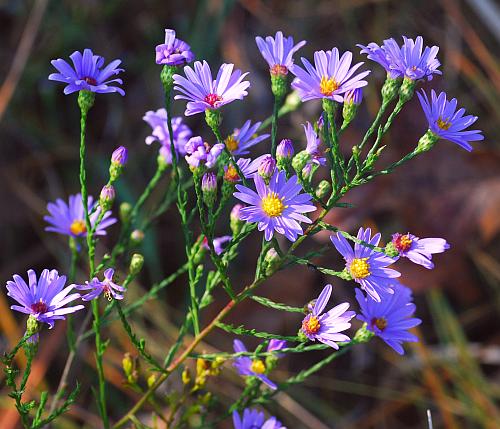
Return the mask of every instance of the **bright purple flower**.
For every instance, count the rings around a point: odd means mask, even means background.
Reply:
[[[73,285],[79,290],[89,290],[92,291],[82,297],[82,301],[89,301],[97,298],[103,293],[106,298],[110,301],[113,299],[122,300],[123,298],[123,292],[125,292],[125,288],[113,282],[113,277],[115,270],[109,267],[104,273],[104,278],[101,282],[96,276],[90,282],[86,280],[85,285]]]
[[[307,59],[302,58],[302,62],[306,70],[294,64],[290,69],[296,77],[292,83],[292,88],[298,91],[299,95],[303,101],[325,98],[339,102],[343,102],[343,94],[349,90],[362,87],[367,85],[367,81],[361,80],[371,72],[365,71],[354,76],[355,71],[364,63],[358,63],[351,67],[352,57],[352,53],[347,51],[339,59],[339,52],[337,48],[334,48],[330,51],[318,51],[314,53],[314,60],[315,64],[314,68]]]
[[[240,375],[247,376],[253,376],[258,378],[272,389],[276,389],[277,385],[274,383],[265,375],[266,369],[265,363],[261,360],[257,358],[252,360],[249,356],[242,356],[235,358],[233,365],[237,370]],[[243,352],[247,352],[246,348],[242,341],[238,340],[234,340],[233,347],[236,353]]]
[[[387,53],[385,45],[380,46],[372,41],[366,46],[360,44],[356,45],[361,48],[360,54],[367,54],[367,58],[381,65],[385,69],[388,74],[390,78],[395,79],[402,76],[400,75],[404,74],[398,70],[394,59]]]
[[[294,45],[293,37],[284,37],[282,32],[278,31],[273,39],[273,36],[268,36],[264,39],[260,37],[255,38],[258,47],[262,55],[268,64],[272,75],[287,75],[288,71],[293,63],[293,54],[306,44],[306,42],[302,41]]]
[[[421,239],[412,234],[405,234],[395,233],[392,237],[392,243],[399,253],[399,256],[406,257],[415,263],[429,269],[435,268],[432,260],[432,255],[436,253],[442,253],[450,247],[446,240],[441,238],[427,238]]]
[[[147,111],[142,119],[152,127],[152,134],[146,137],[145,142],[149,145],[156,141],[160,142],[164,148],[163,153],[169,165],[171,162],[171,151],[170,138],[168,128],[168,117],[166,109],[162,108],[155,111]],[[192,131],[183,121],[183,117],[172,117],[172,127],[174,142],[174,146],[177,152],[183,157],[186,153],[185,145],[192,136]]]
[[[343,303],[336,306],[327,312],[322,314],[330,298],[332,291],[332,286],[328,283],[323,289],[321,293],[315,302],[312,311],[303,319],[301,330],[309,340],[313,341],[317,340],[337,350],[339,347],[337,342],[346,342],[351,341],[349,337],[340,333],[351,327],[350,321],[356,314],[352,311],[347,311],[349,307],[349,303]]]
[[[246,90],[250,85],[250,82],[243,80],[248,73],[243,74],[239,69],[233,71],[235,64],[222,64],[215,80],[213,79],[210,67],[206,61],[201,62],[197,61],[194,64],[194,69],[189,66],[183,67],[187,78],[177,74],[173,76],[175,85],[174,89],[180,92],[182,95],[176,95],[174,99],[184,99],[188,100],[185,115],[188,116],[210,110],[218,109],[224,105],[238,99],[241,100],[248,94]]]
[[[431,92],[431,100],[430,102],[426,94],[422,89],[422,94],[417,93],[428,122],[430,131],[440,138],[452,141],[468,151],[472,151],[472,147],[468,141],[479,141],[485,139],[480,130],[464,130],[475,123],[478,117],[470,115],[465,115],[465,109],[461,108],[457,111],[457,100],[454,98],[448,101],[446,93],[441,92],[438,97],[433,89]]]
[[[292,159],[292,158],[294,154],[293,142],[289,139],[283,139],[278,145],[276,151],[276,155],[277,159]]]
[[[254,409],[246,408],[243,412],[242,419],[237,411],[233,411],[233,419],[234,429],[286,429],[275,417],[271,417],[266,420],[263,412],[260,412]]]
[[[262,122],[257,122],[253,125],[251,125],[251,121],[248,119],[240,129],[234,129],[234,133],[226,138],[225,143],[228,150],[235,156],[240,156],[249,153],[248,149],[253,146],[269,137],[269,134],[264,134],[256,136]]]
[[[111,163],[117,164],[122,166],[125,165],[128,159],[128,149],[123,146],[119,147],[113,151],[111,158]]]
[[[360,289],[356,289],[356,298],[360,306],[361,313],[356,317],[367,324],[367,329],[382,339],[399,354],[405,354],[401,343],[406,342],[418,342],[418,337],[406,331],[420,324],[421,320],[417,318],[411,318],[416,308],[412,302],[412,297],[411,290],[400,284],[394,287],[394,294],[383,294],[381,302],[376,302],[364,296]]]
[[[267,352],[274,352],[279,351],[287,347],[287,343],[286,340],[272,339],[271,339],[268,344],[267,348]]]
[[[326,165],[326,160],[320,147],[321,141],[310,122],[306,122],[306,125],[303,125],[307,143],[306,152],[312,157],[311,162],[312,162],[318,165]]]
[[[299,222],[312,223],[310,219],[302,214],[315,211],[316,207],[310,203],[312,196],[305,193],[301,194],[302,188],[297,179],[296,175],[287,180],[285,171],[276,170],[268,186],[259,175],[254,174],[254,181],[257,193],[243,185],[236,185],[237,191],[232,195],[250,205],[239,210],[241,219],[250,222],[258,222],[259,231],[265,230],[265,240],[270,241],[275,231],[286,236],[291,241],[295,241],[298,235],[302,235],[303,231]]]
[[[68,295],[75,286],[71,285],[64,288],[67,277],[59,275],[57,270],[43,270],[38,280],[35,271],[30,269],[27,273],[28,275],[28,284],[17,274],[13,276],[13,281],[8,280],[6,286],[8,291],[7,295],[17,301],[20,305],[14,305],[10,307],[12,309],[35,317],[37,321],[48,324],[50,329],[53,328],[55,320],[64,320],[66,315],[77,311],[84,308],[83,304],[70,307],[64,307],[69,303],[81,297],[78,293]]]
[[[224,244],[232,240],[232,236],[222,236],[220,237],[214,238],[213,243],[215,253],[218,255],[222,254],[224,250]],[[206,249],[209,250],[208,241],[206,237],[204,237],[202,242],[202,246]]]
[[[85,90],[97,93],[106,93],[117,92],[123,96],[125,93],[121,88],[108,85],[112,83],[122,84],[122,79],[117,79],[107,80],[112,76],[116,75],[125,70],[116,67],[121,63],[121,60],[115,60],[102,69],[104,62],[104,58],[98,55],[94,55],[91,49],[85,49],[83,54],[77,51],[70,55],[74,68],[69,65],[64,59],[51,60],[51,64],[60,72],[50,74],[48,79],[65,83],[68,85],[64,88],[64,94],[69,94],[81,90]]]
[[[363,90],[360,88],[355,88],[357,89],[347,91],[344,97],[344,104],[353,104],[357,106],[361,105],[363,94]]]
[[[86,236],[87,232],[84,211],[81,194],[79,194],[69,196],[69,205],[61,199],[57,199],[55,203],[48,203],[47,208],[49,215],[44,217],[44,220],[48,222],[51,226],[45,228],[46,231],[56,232],[74,237],[81,237]],[[95,235],[106,235],[106,228],[118,221],[111,217],[111,211],[107,211],[104,215],[100,223],[95,232]],[[100,207],[95,208],[97,203],[93,203],[93,199],[90,195],[88,198],[88,210],[90,214],[90,222],[93,227],[101,211]]]
[[[352,277],[375,301],[380,302],[382,293],[391,293],[395,285],[400,283],[394,279],[401,275],[399,272],[386,267],[395,262],[398,258],[391,258],[382,252],[378,252],[369,247],[355,242],[354,251],[344,236],[339,231],[336,235],[332,235],[330,238],[337,251],[342,254],[346,262],[346,268]],[[357,235],[357,239],[373,246],[378,246],[381,237],[380,233],[375,234],[371,239],[371,228],[366,229],[360,228]]]
[[[254,173],[257,172],[258,168],[262,161],[269,154],[264,154],[252,161],[251,159],[247,158],[239,158],[236,163],[245,178],[252,178]],[[234,167],[232,163],[224,167],[224,179],[235,184],[241,180],[235,167]]]
[[[196,136],[189,139],[185,146],[186,154],[185,159],[192,168],[197,168],[201,165],[204,165],[208,168],[212,168],[215,164],[218,158],[224,149],[224,144],[220,143],[216,144],[211,148],[200,136]]]
[[[156,46],[156,63],[171,66],[181,66],[194,60],[194,54],[191,50],[190,46],[185,42],[176,38],[176,31],[169,29],[165,29],[165,43]]]

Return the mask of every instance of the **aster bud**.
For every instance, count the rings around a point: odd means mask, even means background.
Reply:
[[[132,375],[134,368],[134,363],[130,353],[125,353],[123,358],[122,361],[122,367],[125,375],[127,379]]]
[[[133,231],[132,232],[130,236],[130,241],[133,246],[139,246],[142,242],[144,239],[145,234],[144,233],[142,230],[137,229]]]
[[[363,325],[355,334],[353,341],[359,343],[365,343],[369,341],[375,334],[371,331],[367,329],[367,323],[364,323]]]
[[[170,94],[171,91],[173,87],[173,75],[177,73],[179,69],[179,67],[170,65],[164,65],[164,67],[163,67],[160,75],[160,79],[164,88],[164,90],[166,94]]]
[[[281,261],[281,259],[277,252],[274,248],[270,248],[264,257],[264,261],[265,271],[266,276],[270,276],[279,268]]]
[[[121,146],[113,151],[111,158],[111,163],[109,168],[110,182],[114,182],[120,176],[127,161],[128,157],[128,151],[125,147]]]
[[[344,120],[342,126],[343,129],[347,127],[357,114],[358,107],[361,103],[362,99],[362,88],[355,88],[357,89],[347,91],[344,97],[343,112],[342,110],[343,120]]]
[[[316,189],[315,195],[316,193],[317,198],[322,199],[326,197],[330,192],[332,187],[330,183],[326,180],[322,180]]]
[[[78,96],[78,104],[82,112],[86,115],[92,106],[93,106],[95,98],[95,93],[91,91],[85,90],[80,90]]]
[[[135,276],[140,272],[142,268],[144,263],[144,256],[138,253],[136,253],[132,255],[132,256],[129,268],[129,271],[130,275]]]
[[[292,159],[294,154],[293,142],[289,139],[284,139],[278,144],[276,152],[277,165],[280,170],[284,170],[288,169],[291,164]]]
[[[212,172],[208,172],[203,175],[201,183],[201,187],[203,195],[203,199],[208,208],[212,208],[214,205],[217,198],[217,176]]]
[[[397,257],[399,254],[399,252],[394,243],[391,241],[385,246],[384,251],[387,256],[393,257]]]
[[[31,315],[29,315],[29,316],[26,323],[26,335],[28,335],[31,337],[26,341],[29,343],[37,343],[38,341],[38,334],[41,330],[42,326],[36,318],[35,316]]]
[[[306,164],[301,173],[303,179],[308,181],[311,180],[314,174],[318,168],[318,164],[311,162]]]
[[[276,167],[276,162],[272,156],[271,155],[268,155],[264,156],[257,170],[259,175],[263,178],[266,183],[268,183],[274,172]]]
[[[243,206],[242,204],[236,204],[232,209],[230,213],[230,227],[233,234],[233,236],[237,236],[241,231],[244,221],[241,220],[240,215],[240,211]]]
[[[419,139],[416,151],[419,153],[425,152],[431,149],[436,143],[439,139],[439,136],[431,131],[432,130],[429,130]]]
[[[126,202],[124,202],[120,204],[119,211],[119,215],[120,219],[123,223],[127,223],[130,219],[130,215],[132,211],[132,207],[130,203]]]
[[[399,89],[399,103],[405,103],[411,99],[413,97],[416,85],[416,81],[413,80],[407,77],[405,77],[401,86]]]
[[[387,104],[393,100],[397,95],[399,89],[401,85],[401,78],[392,78],[388,72],[387,77],[381,90],[383,104]]]
[[[302,171],[306,164],[311,158],[311,156],[305,149],[294,156],[292,160],[292,166],[294,170],[298,173]]]
[[[105,185],[102,189],[100,193],[99,204],[103,211],[106,211],[110,209],[115,199],[116,195],[114,187],[111,185]]]
[[[151,388],[155,383],[157,379],[156,374],[152,373],[147,379],[147,384],[148,388]]]

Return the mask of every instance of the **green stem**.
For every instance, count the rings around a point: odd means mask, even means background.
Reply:
[[[279,97],[275,96],[274,99],[273,112],[272,116],[271,139],[271,153],[273,158],[276,158],[276,151],[277,145],[276,141],[277,133],[277,126],[278,114],[280,102],[281,101]]]

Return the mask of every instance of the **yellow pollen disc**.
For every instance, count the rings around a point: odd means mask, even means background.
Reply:
[[[351,263],[349,269],[352,276],[356,279],[361,279],[365,278],[371,274],[370,271],[370,266],[368,262],[367,263],[368,258],[355,258]]]
[[[236,182],[239,180],[239,176],[237,172],[237,171],[233,165],[229,165],[231,166],[228,166],[226,171],[224,175],[224,179],[227,181],[232,182]]]
[[[264,373],[266,369],[265,364],[261,361],[263,360],[256,359],[252,361],[251,368],[252,371],[257,374],[262,374]]]
[[[318,332],[321,326],[319,321],[317,317],[311,315],[309,318],[302,323],[302,330],[307,334],[314,334]]]
[[[229,151],[232,152],[238,149],[239,143],[235,138],[233,135],[231,135],[227,137],[225,141],[226,146]]]
[[[327,78],[326,76],[322,76],[320,83],[320,91],[323,95],[327,96],[331,96],[335,90],[339,89],[339,85],[332,76],[332,78]]]
[[[372,325],[377,327],[378,328],[382,331],[387,327],[387,320],[384,318],[373,318],[371,322]]]
[[[404,235],[400,237],[399,244],[402,249],[403,250],[407,250],[411,247],[412,241],[409,236],[410,235]]]
[[[75,235],[80,235],[86,233],[87,230],[86,227],[85,221],[81,220],[74,220],[71,225],[70,227],[70,231]]]
[[[271,193],[262,199],[262,209],[268,216],[272,217],[276,217],[281,215],[283,211],[287,206],[284,205],[282,199],[280,199],[276,193]]]
[[[451,126],[451,122],[444,120],[440,117],[437,121],[437,123],[436,123],[439,128],[443,130],[448,130]]]

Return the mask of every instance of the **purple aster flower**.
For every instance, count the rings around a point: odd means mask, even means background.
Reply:
[[[383,294],[381,302],[377,302],[364,296],[360,289],[356,289],[356,298],[360,306],[361,313],[356,317],[367,324],[367,329],[382,339],[399,354],[405,354],[401,344],[404,342],[418,342],[418,337],[406,331],[420,324],[421,320],[417,318],[411,318],[416,308],[412,302],[412,297],[411,290],[400,284],[394,287],[394,294]]]
[[[185,159],[192,168],[197,168],[204,164],[207,168],[212,168],[215,164],[218,158],[224,149],[224,144],[220,143],[216,144],[211,148],[200,136],[196,136],[189,139],[185,146],[186,154]]]
[[[306,122],[306,125],[303,124],[304,130],[306,137],[307,144],[306,148],[306,152],[312,157],[311,162],[312,162],[318,165],[326,165],[326,160],[320,147],[321,141],[310,122]]]
[[[315,211],[316,207],[310,203],[312,196],[305,193],[301,194],[302,188],[297,179],[296,175],[287,180],[285,171],[276,170],[268,186],[259,175],[254,174],[254,181],[257,193],[243,185],[236,185],[237,191],[232,195],[250,205],[239,210],[241,219],[250,222],[258,222],[259,231],[265,230],[265,240],[270,241],[275,231],[286,236],[291,241],[295,241],[298,235],[302,235],[303,231],[299,222],[312,223],[310,219],[302,214]]]
[[[337,342],[349,342],[350,338],[341,332],[351,327],[350,321],[356,314],[352,311],[347,311],[349,307],[349,303],[343,303],[336,306],[327,312],[322,314],[330,298],[332,291],[332,286],[328,283],[323,289],[321,293],[315,302],[312,311],[303,319],[301,330],[309,340],[313,341],[317,340],[335,349],[339,349]]]
[[[278,144],[276,152],[276,156],[278,160],[281,159],[291,160],[294,154],[293,142],[289,139],[282,139],[280,143]]]
[[[465,109],[461,108],[457,110],[457,100],[454,98],[448,101],[446,93],[441,92],[438,97],[433,89],[431,92],[431,99],[430,102],[425,92],[422,89],[422,93],[417,93],[428,122],[430,131],[440,138],[452,141],[468,151],[472,151],[472,147],[468,141],[479,141],[485,139],[479,130],[464,130],[475,123],[478,117],[470,115],[465,115]]]
[[[344,97],[344,104],[353,104],[357,106],[361,105],[363,94],[363,90],[360,88],[355,88],[357,89],[347,91]]]
[[[241,418],[237,411],[233,411],[233,419],[234,429],[286,429],[274,416],[266,420],[263,412],[260,412],[254,409],[246,408],[243,412],[243,414]]]
[[[267,347],[267,352],[275,352],[283,349],[287,347],[287,343],[286,340],[272,339],[271,339]]]
[[[401,275],[399,272],[386,267],[395,262],[398,258],[391,258],[382,252],[378,252],[362,244],[355,243],[354,250],[344,236],[339,231],[336,235],[332,235],[330,238],[337,251],[342,254],[346,262],[346,269],[352,277],[375,301],[380,302],[381,298],[380,296],[383,292],[392,293],[393,287],[400,283],[394,279]],[[371,228],[366,229],[360,228],[357,235],[357,239],[373,246],[378,246],[381,237],[380,233],[375,234],[371,239]]]
[[[262,161],[269,154],[265,154],[258,157],[254,160],[247,158],[239,158],[236,163],[241,172],[245,178],[252,178],[254,173],[257,172],[258,168]],[[235,183],[239,182],[241,179],[235,167],[234,167],[232,163],[224,167],[224,179],[230,182]]]
[[[58,271],[45,269],[42,272],[38,280],[35,271],[28,269],[28,284],[17,274],[13,276],[13,281],[8,280],[6,286],[8,291],[7,295],[17,301],[21,305],[13,305],[10,309],[34,316],[37,321],[48,324],[50,329],[53,328],[55,320],[64,320],[66,315],[77,311],[84,308],[83,304],[70,307],[65,306],[75,300],[80,298],[79,293],[69,294],[73,289],[75,285],[65,286],[66,276],[59,276]]]
[[[89,282],[87,280],[85,285],[75,285],[76,289],[81,290],[88,290],[92,291],[82,297],[82,300],[89,301],[97,298],[103,293],[106,298],[110,301],[113,299],[122,300],[123,298],[122,293],[125,292],[125,288],[113,282],[113,277],[115,270],[109,267],[104,273],[104,278],[101,282],[96,276]]]
[[[356,45],[361,48],[360,54],[367,54],[367,58],[381,65],[385,69],[388,74],[390,78],[395,79],[402,76],[400,75],[404,74],[398,70],[393,58],[389,55],[384,45],[380,46],[372,41],[366,46],[360,44]]]
[[[257,358],[253,359],[247,356],[242,356],[235,358],[233,365],[237,370],[240,375],[247,376],[253,376],[258,378],[272,389],[276,389],[277,385],[274,383],[265,375],[266,369],[265,363],[261,360]],[[243,352],[247,352],[246,348],[242,341],[238,340],[234,340],[233,347],[236,353]]]
[[[81,237],[86,236],[87,232],[84,210],[81,194],[70,195],[68,204],[61,199],[57,199],[55,203],[48,203],[47,208],[49,215],[44,217],[44,220],[48,222],[51,226],[45,228],[46,231],[56,232],[74,237]],[[106,228],[118,221],[111,217],[111,211],[107,211],[104,215],[100,223],[95,232],[95,235],[106,235]],[[93,203],[93,199],[90,195],[88,198],[88,210],[90,214],[90,222],[93,227],[101,211],[100,207],[96,207],[97,203]]]
[[[162,147],[165,147],[163,153],[168,164],[171,164],[170,139],[168,128],[168,118],[166,109],[162,108],[155,111],[147,111],[142,119],[149,124],[153,131],[145,140],[146,144],[151,145],[155,140],[161,143]],[[192,131],[183,121],[183,117],[172,117],[172,127],[175,150],[183,157],[186,153],[185,145],[192,136]]]
[[[238,69],[233,72],[234,64],[222,64],[215,80],[213,79],[210,67],[206,61],[201,62],[197,61],[194,64],[194,69],[189,66],[183,67],[187,78],[177,74],[173,76],[175,86],[173,88],[182,94],[175,96],[175,99],[184,99],[188,100],[186,108],[185,115],[189,116],[209,110],[218,109],[224,105],[238,99],[241,100],[248,94],[246,90],[250,85],[250,82],[243,80],[248,73],[243,73]]]
[[[213,241],[214,250],[217,255],[219,255],[223,253],[224,249],[224,244],[232,240],[232,236],[228,236],[223,236],[215,238]],[[207,237],[204,237],[202,242],[202,246],[206,249],[208,250],[209,249]]]
[[[181,66],[194,60],[194,54],[191,50],[190,46],[185,42],[176,38],[176,32],[171,29],[165,29],[165,43],[156,46],[156,63],[171,66]]]
[[[429,269],[435,268],[432,260],[432,255],[436,253],[442,253],[450,247],[446,240],[441,238],[427,238],[421,239],[412,234],[405,234],[395,233],[392,237],[392,244],[399,253],[399,256],[406,257],[415,263]]]
[[[258,47],[262,55],[268,64],[272,75],[278,75],[285,76],[293,63],[293,56],[306,42],[302,41],[294,45],[293,37],[284,37],[282,32],[278,31],[274,38],[271,36],[267,36],[265,40],[261,37],[256,37],[255,39]]]
[[[225,143],[228,150],[234,155],[240,156],[249,153],[248,149],[253,146],[269,137],[269,134],[264,134],[257,136],[258,129],[260,128],[261,122],[257,122],[253,125],[251,125],[251,121],[248,119],[240,129],[234,129],[234,133],[226,138]]]
[[[351,67],[352,59],[352,53],[347,51],[339,59],[339,52],[337,48],[334,48],[330,51],[318,51],[314,53],[314,60],[315,64],[314,68],[307,59],[302,58],[302,62],[306,70],[294,64],[290,69],[296,77],[292,83],[292,88],[298,91],[302,101],[325,98],[339,102],[343,102],[343,94],[349,90],[362,87],[367,85],[366,81],[362,79],[368,75],[371,71],[365,71],[354,76],[355,71],[364,63],[358,63]]]
[[[51,64],[57,69],[59,73],[53,73],[49,75],[49,80],[62,82],[68,84],[64,89],[64,94],[69,94],[81,90],[85,90],[97,93],[108,93],[117,92],[123,96],[125,93],[122,89],[116,86],[110,86],[111,83],[122,84],[122,79],[118,79],[107,80],[111,77],[125,70],[116,67],[122,62],[118,59],[113,61],[103,68],[104,58],[98,55],[94,55],[91,49],[85,49],[83,54],[77,51],[70,55],[74,68],[69,65],[65,60],[61,59],[52,60]]]

